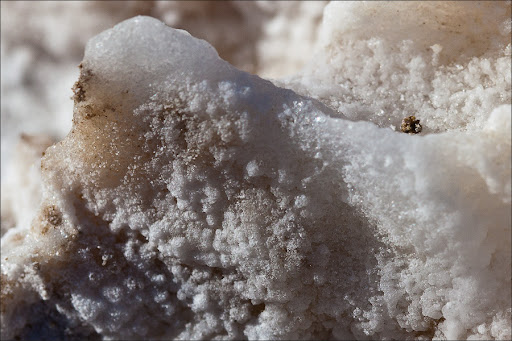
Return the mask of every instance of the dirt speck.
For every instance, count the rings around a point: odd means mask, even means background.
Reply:
[[[417,120],[415,116],[408,116],[402,120],[401,129],[402,132],[410,134],[416,134],[421,132],[422,131],[422,127],[420,123],[420,120]]]

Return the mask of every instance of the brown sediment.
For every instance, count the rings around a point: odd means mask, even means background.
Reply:
[[[52,228],[56,228],[62,224],[62,214],[58,208],[54,205],[50,205],[43,208],[41,217],[40,222],[35,224],[40,228],[41,234],[46,234]]]
[[[47,206],[43,211],[44,217],[51,225],[56,226],[60,225],[62,222],[62,215],[58,208],[54,205],[50,205],[52,206]]]
[[[422,131],[422,127],[420,123],[420,120],[417,120],[415,116],[408,116],[402,120],[401,129],[402,132],[410,134],[416,134],[421,132]]]
[[[73,85],[72,90],[74,94],[72,98],[74,100],[75,104],[79,103],[85,100],[86,98],[86,91],[85,86],[86,82],[90,80],[93,76],[93,74],[91,70],[83,67],[83,63],[80,63],[78,67],[81,71],[80,70],[80,75],[78,81]]]

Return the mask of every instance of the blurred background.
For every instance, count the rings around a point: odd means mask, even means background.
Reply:
[[[175,28],[185,29],[194,36],[206,40],[215,47],[221,57],[240,69],[270,79],[294,74],[310,59],[316,43],[326,1],[1,1],[1,224],[2,236],[10,227],[30,224],[33,212],[38,208],[41,194],[40,159],[43,151],[49,146],[65,137],[71,127],[73,110],[72,87],[79,75],[78,64],[82,61],[85,45],[90,38],[126,19],[139,15],[152,16]]]

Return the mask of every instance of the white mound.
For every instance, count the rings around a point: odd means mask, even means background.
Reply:
[[[338,339],[506,339],[511,337],[511,166],[510,79],[510,41],[510,31],[497,31],[488,23],[474,34],[503,37],[482,49],[449,44],[455,38],[440,31],[428,41],[410,43],[401,38],[402,30],[352,37],[348,29],[362,23],[337,27],[332,18],[344,5],[363,20],[381,6],[366,4],[331,4],[326,11],[325,36],[330,41],[319,51],[321,66],[310,65],[301,75],[279,82],[311,97],[306,97],[236,69],[220,58],[209,44],[148,17],[135,17],[89,40],[75,91],[73,128],[64,140],[47,149],[42,161],[43,202],[32,224],[13,227],[2,237],[2,338],[64,338],[291,339],[333,338]],[[409,113],[423,119],[424,133],[410,136],[392,129]],[[481,8],[492,18],[511,10],[498,4]],[[435,31],[436,8],[427,6],[421,14]],[[461,3],[441,10],[474,14],[474,6]],[[464,105],[452,106],[455,95]],[[379,24],[390,25],[387,14]],[[489,74],[487,84],[480,78],[483,73]],[[404,18],[402,29],[413,25]]]

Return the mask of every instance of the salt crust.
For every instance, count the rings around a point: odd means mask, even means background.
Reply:
[[[392,3],[365,1],[343,1],[330,3],[325,10],[324,20],[320,35],[321,45],[307,67],[296,75],[277,81],[278,85],[292,89],[298,93],[318,99],[352,119],[370,121],[382,127],[399,127],[402,119],[410,115],[416,115],[428,133],[453,130],[482,129],[492,110],[501,104],[511,104],[511,52],[510,25],[511,9],[510,2],[448,1],[441,3],[433,1],[400,1]]]
[[[7,175],[14,159],[14,151],[19,140],[20,133],[49,135],[61,140],[70,131],[73,105],[70,88],[77,78],[79,73],[76,67],[81,61],[85,44],[90,38],[121,21],[137,15],[149,15],[159,19],[172,27],[185,29],[196,37],[206,40],[215,47],[221,57],[240,69],[266,77],[278,77],[296,72],[311,58],[313,47],[318,41],[319,24],[326,1],[303,2],[291,1],[276,2],[234,1],[215,2],[201,1],[1,1],[1,8],[1,98],[1,184],[9,186],[10,179]],[[10,200],[6,195],[2,190],[2,200]],[[2,216],[15,214],[3,211]]]
[[[137,17],[97,36],[88,43],[81,72],[72,130],[65,140],[49,148],[43,160],[43,204],[30,229],[22,225],[8,231],[2,239],[2,338],[36,335],[120,338],[289,338],[510,339],[510,192],[510,104],[510,97],[491,102],[465,118],[462,124],[432,115],[427,122],[434,129],[417,137],[394,132],[368,114],[331,110],[323,104],[239,71],[220,59],[212,46],[148,17]],[[510,54],[510,46],[499,45],[486,55],[462,59],[459,73],[448,60],[445,76],[464,77],[464,70],[486,58],[492,67],[510,71],[510,66],[499,59]],[[307,69],[300,80],[283,80],[300,91],[320,79]],[[510,77],[493,74],[490,87],[510,90]],[[331,105],[316,85],[307,94]],[[413,49],[398,54],[398,58],[410,58],[419,52]],[[331,47],[333,59],[344,50]],[[335,70],[337,63],[326,64],[326,70]],[[395,44],[382,38],[382,46]],[[477,77],[477,68],[466,77]],[[400,115],[390,110],[392,120]]]

